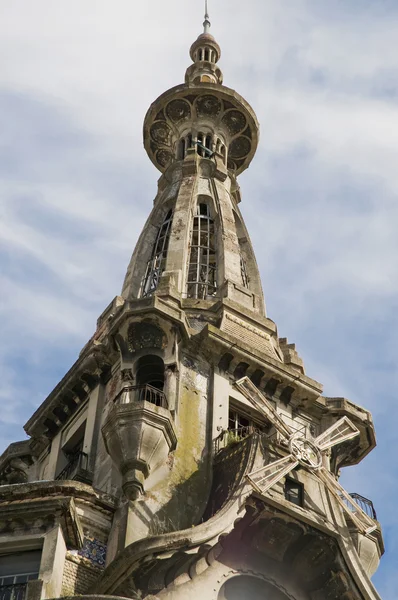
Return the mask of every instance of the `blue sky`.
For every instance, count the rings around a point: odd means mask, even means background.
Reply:
[[[346,488],[372,498],[383,526],[387,550],[374,580],[383,600],[395,600],[397,586],[398,518],[395,506],[398,493],[397,442],[397,386],[398,222],[398,56],[395,50],[398,24],[398,3],[394,0],[333,0],[212,0],[210,7],[214,33],[222,48],[221,62],[225,83],[243,95],[256,110],[262,129],[258,152],[249,170],[241,177],[242,209],[258,255],[269,316],[278,324],[279,334],[295,342],[308,374],[324,384],[326,396],[344,396],[373,411],[379,447],[359,466],[346,470],[342,478]],[[182,81],[189,60],[188,48],[199,32],[203,17],[201,2],[149,0],[145,2],[98,0],[55,2],[51,0],[2,0],[0,32],[0,322],[2,343],[0,347],[0,451],[12,442],[23,438],[22,425],[67,370],[95,328],[96,318],[119,291],[131,253],[155,195],[158,175],[142,147],[142,121],[149,104],[164,90]]]

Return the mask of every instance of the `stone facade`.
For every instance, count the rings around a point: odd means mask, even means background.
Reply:
[[[376,445],[371,413],[343,398],[323,397],[322,385],[307,375],[295,345],[279,337],[274,322],[267,317],[259,273],[250,239],[238,207],[241,199],[237,176],[251,164],[260,132],[254,111],[238,93],[224,86],[218,63],[221,53],[205,19],[205,32],[193,43],[185,83],[167,91],[151,105],[144,122],[144,147],[161,174],[153,208],[129,264],[121,295],[116,297],[98,319],[96,332],[83,348],[76,362],[24,426],[30,440],[12,444],[0,458],[0,599],[12,593],[22,599],[67,597],[216,600],[242,598],[281,600],[375,600],[379,598],[370,580],[383,552],[383,537],[371,502],[359,496],[345,498],[331,493],[341,468],[359,463]],[[338,444],[331,443],[314,469],[308,452],[265,491],[253,482],[253,474],[289,458],[292,439],[303,448],[315,448],[318,437],[341,419],[355,432]],[[242,391],[242,381],[249,381],[261,401],[256,403]],[[292,436],[287,445],[271,417],[273,413]],[[268,417],[261,404],[271,406]]]

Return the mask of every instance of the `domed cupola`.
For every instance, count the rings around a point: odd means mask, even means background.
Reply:
[[[208,32],[211,26],[207,9],[207,2],[206,9],[204,25],[204,31],[191,46],[190,51],[191,58],[194,64],[189,67],[186,72],[185,81],[187,84],[191,83],[195,84],[202,83],[207,83],[222,84],[223,80],[223,75],[217,64],[221,56],[221,51],[220,47],[213,36]]]

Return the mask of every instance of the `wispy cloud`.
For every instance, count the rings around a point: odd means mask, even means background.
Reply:
[[[261,125],[261,143],[252,167],[241,178],[242,208],[257,251],[270,318],[276,320],[281,334],[296,342],[310,375],[324,383],[327,395],[345,396],[374,411],[379,447],[359,466],[345,471],[346,487],[372,497],[385,530],[388,553],[375,579],[384,600],[396,598],[395,554],[398,528],[394,500],[398,492],[396,465],[391,464],[391,450],[398,442],[395,426],[397,377],[396,360],[398,276],[397,270],[398,116],[398,58],[394,50],[398,19],[398,7],[395,1],[293,0],[279,1],[231,0],[212,3],[213,30],[223,50],[222,65],[226,84],[242,93],[255,108]],[[131,252],[155,196],[157,174],[142,149],[142,119],[151,102],[166,89],[181,81],[189,63],[188,48],[200,30],[202,8],[176,0],[139,3],[92,0],[56,3],[51,0],[15,0],[3,6],[0,27],[0,233],[1,412],[0,446],[23,437],[21,426],[65,372],[94,329],[96,317],[120,289]]]

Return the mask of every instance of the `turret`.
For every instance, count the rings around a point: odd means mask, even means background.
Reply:
[[[144,145],[149,157],[162,174],[153,210],[139,240],[128,269],[122,293],[125,299],[142,298],[171,289],[181,300],[193,298],[207,303],[196,307],[206,309],[217,301],[227,298],[263,316],[265,309],[259,273],[250,239],[238,207],[241,198],[237,176],[248,167],[255,153],[258,141],[259,128],[255,113],[248,103],[233,90],[222,85],[222,73],[217,65],[221,54],[220,46],[209,32],[210,22],[206,12],[203,32],[191,46],[190,53],[193,63],[187,70],[185,82],[165,92],[150,107],[144,121]]]

